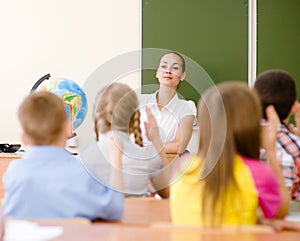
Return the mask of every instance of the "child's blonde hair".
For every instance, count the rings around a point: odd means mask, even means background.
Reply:
[[[134,134],[136,144],[143,146],[142,142],[142,138],[140,126],[140,113],[138,108],[139,104],[138,98],[136,94],[128,85],[121,83],[113,83],[106,87],[105,87],[98,92],[94,106],[93,118],[94,124],[94,128],[96,135],[96,139],[98,140],[100,134],[104,134],[110,130],[118,130],[126,132],[130,134]]]
[[[67,119],[67,115],[65,109],[64,102],[56,95],[52,93],[46,91],[42,91],[37,93],[33,93],[26,97],[19,107],[18,112],[18,117],[21,124],[23,130],[26,136],[32,145],[50,145],[56,142],[62,133],[68,120]]]
[[[235,155],[240,154],[255,159],[259,159],[260,135],[260,121],[262,117],[260,101],[258,96],[254,90],[250,90],[245,83],[237,82],[224,82],[207,90],[202,96],[199,103],[198,116],[198,122],[200,131],[199,154],[203,159],[202,170],[207,172],[203,176],[202,213],[204,220],[208,220],[208,223],[215,224],[216,215],[215,214],[217,203],[222,205],[227,194],[231,188],[238,189],[233,173],[234,171],[234,161]],[[221,218],[218,222],[222,221],[222,209],[221,212]],[[218,152],[219,148],[219,156],[214,154]],[[219,146],[221,142],[223,146]]]

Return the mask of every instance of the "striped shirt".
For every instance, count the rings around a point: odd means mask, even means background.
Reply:
[[[300,137],[297,136],[291,133],[287,126],[285,124],[281,124],[278,130],[276,146],[276,152],[277,158],[280,162],[282,173],[284,177],[285,181],[285,185],[291,190],[291,197],[294,199],[300,200],[300,141]],[[265,160],[267,159],[266,154],[264,150],[262,150],[262,159]]]

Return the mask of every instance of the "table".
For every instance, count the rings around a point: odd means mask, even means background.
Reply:
[[[277,241],[281,240],[288,241],[300,240],[300,232],[290,231],[275,232],[270,226],[262,225],[236,227],[232,228],[203,228],[195,226],[185,226],[173,225],[170,221],[169,200],[165,199],[161,200],[153,198],[143,198],[131,197],[125,199],[125,210],[123,219],[118,222],[101,222],[99,221],[91,223],[85,220],[72,219],[62,220],[28,220],[36,222],[41,226],[59,226],[63,227],[63,233],[50,241],[58,241],[112,241],[116,240],[121,241],[138,241],[143,240],[148,241],[180,241],[184,240],[193,241],[238,241],[242,240],[251,241]],[[300,229],[300,221],[298,224]]]
[[[103,223],[97,223],[99,224],[84,225],[72,224],[63,225],[64,231],[62,235],[51,240],[54,241],[99,241],[97,240],[106,241],[112,241],[116,240],[123,241],[138,241],[142,240],[147,241],[181,241],[185,240],[190,241],[239,241],[243,240],[252,241],[294,241],[299,240],[300,234],[299,232],[284,231],[279,233],[274,232],[268,227],[251,227],[253,228],[246,227],[238,229],[207,229],[191,227],[161,226],[146,226],[124,225],[114,225]]]
[[[170,215],[169,200],[167,199],[157,199],[153,197],[129,197],[125,198],[124,209],[124,214],[121,223],[124,224],[130,224],[141,225],[150,224],[158,222],[164,222],[171,223]]]
[[[2,180],[3,175],[6,170],[8,166],[11,161],[12,160],[20,158],[24,154],[18,153],[0,153],[0,200],[2,200],[4,196],[4,189],[3,185]]]

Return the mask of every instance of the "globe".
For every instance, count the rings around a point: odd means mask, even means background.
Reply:
[[[81,125],[85,118],[87,113],[87,99],[84,91],[80,88],[78,84],[71,80],[64,78],[50,78],[45,80],[37,87],[35,91],[42,91],[40,90],[48,91],[57,95],[64,101],[67,115],[69,120],[72,122],[73,130],[77,129]]]

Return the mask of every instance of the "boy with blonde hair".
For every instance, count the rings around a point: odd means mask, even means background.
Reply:
[[[30,145],[31,149],[19,160],[12,161],[4,175],[3,181],[6,190],[3,207],[4,215],[17,218],[66,218],[83,217],[91,220],[96,219],[117,220],[121,218],[123,211],[123,194],[112,190],[100,184],[89,175],[78,160],[64,149],[68,137],[71,133],[71,124],[68,122],[63,101],[57,96],[49,92],[41,91],[43,92],[34,93],[25,98],[18,110],[18,116],[23,130],[22,141],[26,144]]]

